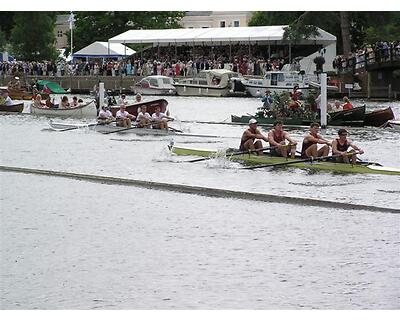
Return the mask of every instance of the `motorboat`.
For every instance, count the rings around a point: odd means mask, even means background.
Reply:
[[[183,96],[200,96],[219,97],[226,96],[230,95],[233,91],[233,81],[241,77],[239,73],[224,69],[211,69],[209,70],[201,70],[195,77],[189,78],[185,78],[174,84],[177,94]]]
[[[172,78],[166,76],[156,75],[151,75],[153,76],[148,76],[142,79],[133,86],[132,85],[132,90],[135,94],[139,93],[143,95],[176,95],[176,90],[174,86],[174,82]]]

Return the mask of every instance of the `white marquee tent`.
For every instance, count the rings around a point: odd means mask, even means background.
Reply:
[[[206,45],[214,43],[217,44],[227,44],[231,43],[252,44],[256,43],[263,44],[289,44],[288,41],[283,40],[284,28],[287,26],[260,26],[256,27],[241,27],[219,28],[201,28],[179,29],[143,30],[130,30],[109,39],[109,43],[134,43],[152,44],[155,46],[178,45]],[[306,40],[301,40],[295,44],[314,44],[326,46],[336,42],[335,36],[319,28],[318,27],[319,35]]]
[[[100,42],[94,42],[73,54],[73,59],[80,58],[114,58],[127,57],[132,55],[136,52],[123,44],[116,43]]]

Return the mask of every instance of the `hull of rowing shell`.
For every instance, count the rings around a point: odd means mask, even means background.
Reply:
[[[0,105],[0,111],[11,112],[16,112],[21,113],[23,111],[24,107],[24,103],[17,103],[19,104],[14,104],[10,106],[6,105]]]
[[[389,107],[386,108],[373,111],[365,114],[364,125],[367,126],[374,126],[378,127],[383,125],[384,124],[388,121],[394,119],[394,115],[392,109]]]
[[[325,170],[348,173],[362,173],[379,174],[400,175],[400,169],[386,169],[383,167],[374,166],[377,168],[372,168],[365,165],[355,165],[353,166],[348,164],[331,162],[325,161],[327,162],[303,163],[294,163],[287,166],[305,169]],[[245,154],[232,156],[228,159],[235,161],[243,162],[248,165],[252,165],[275,164],[284,162],[286,158],[267,156],[260,156]],[[192,149],[175,146],[170,150],[177,155],[187,155],[205,157],[215,156],[217,152],[210,150]],[[292,160],[288,159],[289,163]]]
[[[137,116],[138,112],[138,108],[142,108],[143,106],[147,106],[147,111],[150,115],[155,112],[156,107],[160,107],[161,108],[161,112],[165,113],[168,104],[167,100],[163,99],[156,99],[154,100],[144,101],[136,103],[129,105],[126,106],[126,111],[131,114]],[[120,109],[119,106],[111,106],[111,111],[114,117],[115,117],[118,110]]]
[[[352,126],[359,127],[364,125],[365,111],[365,106],[364,106],[345,111],[341,111],[329,114],[328,119],[328,125],[337,126]],[[303,119],[299,118],[279,118],[281,119],[247,116],[240,116],[231,115],[231,121],[237,123],[248,124],[250,119],[253,118],[257,119],[259,124],[264,124],[273,125],[276,120],[282,120],[285,125],[302,126],[309,126],[314,120]]]
[[[224,87],[214,86],[215,87],[210,86],[206,86],[189,84],[175,84],[177,95],[184,96],[198,96],[217,97],[221,97],[228,96],[229,94],[230,89],[228,86]]]
[[[43,116],[55,117],[64,118],[84,118],[91,119],[96,118],[97,114],[96,106],[94,100],[84,105],[78,107],[65,109],[47,108],[40,108],[34,107],[31,103],[31,113],[36,115]]]

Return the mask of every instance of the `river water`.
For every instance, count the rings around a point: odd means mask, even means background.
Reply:
[[[218,198],[60,178],[1,171],[1,309],[381,309],[396,309],[400,307],[399,214],[258,202],[228,198]],[[398,176],[374,175],[349,175],[284,168],[278,169],[241,170],[241,165],[220,159],[194,163],[182,163],[180,157],[170,155],[167,145],[171,143],[172,137],[155,137],[126,134],[103,135],[87,129],[59,132],[49,131],[48,119],[24,115],[2,115],[0,119],[1,139],[1,165],[91,174],[232,190],[326,200],[391,208],[400,208],[400,180]],[[238,146],[241,134],[247,126],[198,123],[203,121],[229,122],[231,114],[254,113],[259,104],[256,98],[215,98],[169,97],[169,110],[176,118],[173,127],[189,132],[222,136],[214,138],[173,137],[173,142],[178,145],[215,149]],[[388,129],[350,128],[350,136],[365,152],[362,159],[400,168],[400,133]],[[390,104],[398,117],[400,103],[368,103],[371,109]],[[296,140],[301,141],[306,129],[288,129]],[[336,128],[328,128],[323,135],[333,139],[336,135]]]

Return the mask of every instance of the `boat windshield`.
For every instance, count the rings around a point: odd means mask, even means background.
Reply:
[[[162,83],[165,84],[172,84],[172,79],[170,78],[162,78]]]

